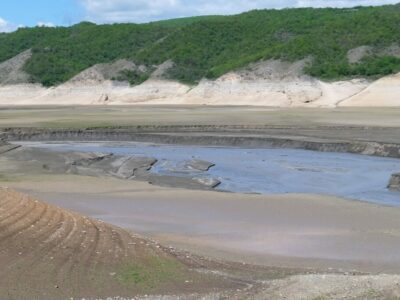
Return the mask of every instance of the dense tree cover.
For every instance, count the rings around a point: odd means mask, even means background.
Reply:
[[[178,18],[174,19],[164,20],[153,22],[151,24],[161,25],[162,26],[172,28],[176,28],[192,24],[201,21],[205,21],[222,19],[225,17],[221,16],[215,16],[211,15],[209,16],[198,16],[194,17]]]
[[[80,24],[70,28],[54,29],[54,31],[64,30],[68,31],[68,35],[55,38],[46,41],[45,46],[41,45],[33,47],[33,56],[27,64],[26,69],[33,77],[34,81],[38,81],[46,85],[53,85],[67,80],[78,73],[95,64],[110,62],[119,58],[129,57],[152,44],[166,35],[167,31],[165,28],[146,25],[122,24],[97,26],[89,24]]]
[[[400,58],[378,55],[381,50],[396,43],[400,45],[400,4],[377,7],[358,7],[350,9],[313,9],[309,8],[276,10],[258,10],[233,16],[217,16],[186,18],[142,24],[130,24],[96,25],[88,22],[65,28],[22,28],[13,33],[0,35],[0,61],[4,61],[27,49],[33,49],[33,55],[25,67],[34,81],[49,85],[61,83],[94,64],[109,62],[122,58],[150,66],[159,64],[169,59],[175,61],[175,67],[170,70],[168,76],[183,82],[195,83],[204,77],[215,78],[231,70],[242,67],[251,62],[263,59],[281,59],[292,61],[312,56],[313,62],[305,69],[308,74],[325,79],[336,79],[357,76],[380,76],[400,71]],[[375,55],[365,58],[357,64],[349,64],[346,54],[349,50],[364,45],[374,46]],[[121,74],[132,82],[140,82],[146,78],[138,74]]]

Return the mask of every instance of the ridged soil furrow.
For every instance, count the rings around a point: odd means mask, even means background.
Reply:
[[[66,277],[71,281],[71,285],[75,285],[80,283],[82,271],[84,269],[82,264],[86,256],[85,253],[87,252],[86,247],[88,230],[85,224],[86,223],[84,218],[78,217],[74,214],[71,214],[72,222],[74,223],[74,227],[65,241],[64,240],[65,245],[68,245],[68,251],[64,251],[65,255],[66,253],[65,259],[62,263],[64,271],[64,274],[70,274]]]
[[[18,258],[17,262],[19,266],[23,266],[19,275],[20,276],[24,276],[24,270],[30,270],[34,275],[36,271],[36,267],[41,265],[41,263],[47,260],[48,266],[47,272],[53,272],[57,268],[53,263],[54,267],[51,267],[51,263],[53,259],[51,255],[51,250],[57,246],[56,244],[51,245],[43,242],[54,229],[57,221],[61,220],[61,214],[55,210],[51,209],[47,209],[46,214],[36,223],[34,228],[30,228],[24,232],[24,235],[29,234],[30,238],[28,240],[20,241],[22,240],[17,240],[18,245],[20,242],[21,251],[23,251],[23,255]],[[48,220],[56,220],[53,224],[53,228],[47,228]],[[38,259],[32,259],[32,257],[36,257]],[[46,230],[41,230],[44,228]]]
[[[7,211],[10,207],[14,207],[16,204],[17,203],[21,202],[21,200],[17,201],[10,196],[10,193],[6,192],[8,193],[4,193],[0,199],[0,209],[7,209]],[[1,188],[0,191],[2,191]]]
[[[33,273],[35,265],[39,264],[42,260],[48,259],[48,255],[49,251],[47,245],[43,242],[47,235],[48,236],[52,229],[50,228],[46,228],[48,223],[49,218],[57,220],[60,219],[60,213],[58,213],[54,210],[48,208],[45,213],[42,217],[38,222],[34,224],[35,226],[29,228],[23,232],[24,236],[29,235],[29,239],[24,240],[18,239],[18,235],[16,238],[16,241],[24,254],[19,261],[19,264],[24,264],[26,270],[30,270],[28,271]],[[30,257],[37,257],[41,259],[31,260]],[[27,262],[24,262],[24,258],[26,258]],[[45,228],[45,230],[42,229]]]
[[[35,200],[18,193],[6,193],[0,189],[1,204],[0,217],[0,285],[5,291],[9,286],[13,287],[13,292],[25,294],[37,299],[43,288],[47,288],[55,295],[62,290],[67,295],[78,295],[83,288],[89,294],[96,294],[104,289],[115,288],[118,292],[122,292],[115,274],[119,274],[121,266],[130,262],[146,263],[149,257],[164,255],[162,250],[158,250],[153,243],[135,236],[121,229]],[[53,294],[49,295],[49,299],[58,299]]]
[[[47,224],[43,225],[49,229],[45,231],[49,233],[48,234],[43,241],[44,244],[50,244],[54,243],[58,245],[63,242],[65,238],[64,236],[68,227],[68,225],[66,221],[65,214],[59,211],[56,211],[55,216],[53,216],[51,220],[48,220]]]
[[[27,212],[29,214],[36,206],[36,202],[31,202],[20,201],[16,203],[15,202],[11,209],[6,209],[0,216],[0,233],[2,228],[5,228],[11,224],[15,223],[16,220],[20,219],[22,214],[22,217],[26,216]]]
[[[95,221],[91,220],[90,221],[90,226],[93,232],[89,241],[90,245],[90,249],[88,249],[89,253],[89,258],[86,263],[87,267],[95,267],[97,260],[98,259],[92,259],[96,257],[97,257],[99,252],[101,252],[99,248],[100,234],[100,230]]]
[[[9,253],[13,255],[13,260],[8,262],[3,267],[19,277],[27,274],[25,273],[30,273],[31,269],[27,269],[23,267],[32,263],[32,254],[27,247],[30,243],[36,244],[36,241],[26,237],[30,237],[28,232],[33,230],[32,225],[36,224],[46,213],[48,209],[45,205],[38,205],[35,201],[35,205],[39,208],[33,210],[32,218],[24,217],[26,218],[19,218],[13,226],[9,226],[6,230],[0,237],[0,252],[5,253]]]
[[[87,270],[92,266],[91,262],[95,256],[96,250],[97,249],[98,237],[96,238],[99,232],[98,231],[97,227],[93,227],[93,223],[90,219],[84,218],[84,239],[81,245],[82,245],[81,253],[80,254],[81,266],[84,266],[84,269]]]
[[[43,263],[47,264],[49,267],[47,272],[52,274],[51,278],[53,279],[55,284],[61,284],[63,280],[58,277],[64,265],[68,260],[68,256],[67,256],[63,247],[63,242],[68,235],[72,227],[65,226],[65,214],[59,212],[54,216],[52,217],[54,221],[49,227],[52,227],[41,232],[40,236],[37,236],[37,239],[41,239],[41,247],[37,249],[32,251],[36,257],[42,257],[29,267],[35,271],[35,267],[39,266]]]
[[[31,249],[32,253],[36,252],[41,254],[44,259],[56,246],[57,248],[57,243],[48,243],[48,239],[57,229],[60,225],[60,223],[63,219],[63,214],[56,210],[50,209],[46,217],[44,215],[41,224],[39,222],[34,226],[39,230],[32,232],[32,239],[37,241],[35,242],[41,246],[39,247],[35,247]]]
[[[73,241],[77,241],[80,243],[75,243],[74,242],[75,246],[71,254],[72,260],[68,262],[69,266],[69,270],[67,271],[68,277],[71,286],[79,286],[80,282],[86,281],[89,277],[91,264],[90,260],[94,259],[93,258],[93,254],[96,248],[94,237],[96,233],[96,229],[91,226],[91,221],[84,217],[77,217],[74,215],[77,221],[78,231],[74,234]]]
[[[1,199],[2,204],[3,202],[2,208],[4,209],[2,212],[2,218],[8,217],[12,215],[16,211],[20,210],[20,207],[24,207],[26,206],[33,205],[33,203],[31,202],[35,202],[37,201],[27,201],[27,198],[23,197],[18,197],[20,198],[15,199],[16,196],[12,193],[5,193]]]
[[[18,236],[22,235],[26,236],[26,233],[30,231],[35,230],[35,224],[39,222],[43,216],[47,213],[48,207],[44,205],[38,205],[38,209],[34,209],[29,216],[33,216],[30,218],[26,217],[24,218],[20,218],[14,225],[8,226],[8,230],[2,234],[0,236],[1,243],[2,245],[6,244],[10,244],[9,240],[12,239],[14,244],[15,241],[19,241]],[[22,244],[28,241],[22,241],[21,245]]]
[[[96,253],[97,262],[103,264],[103,265],[112,263],[114,260],[109,257],[114,257],[115,253],[117,250],[118,244],[113,241],[112,236],[112,231],[101,223],[102,222],[97,222],[100,233],[100,237],[98,246],[99,252]]]
[[[72,274],[76,266],[79,265],[79,261],[78,254],[81,248],[81,244],[83,241],[83,236],[79,234],[78,229],[79,224],[74,214],[69,212],[64,213],[65,222],[64,220],[65,227],[61,241],[54,251],[58,250],[64,254],[60,256],[56,256],[58,269],[54,277],[59,282],[63,282],[68,278],[69,280],[73,280],[76,282],[80,282],[74,278]]]
[[[32,217],[35,218],[39,211],[39,216],[45,210],[44,206],[39,205],[35,203],[27,209],[25,209],[22,211],[15,213],[12,217],[8,218],[0,224],[0,239],[3,245],[6,239],[18,233],[31,226],[35,219],[32,219]]]

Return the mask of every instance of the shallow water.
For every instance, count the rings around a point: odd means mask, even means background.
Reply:
[[[165,145],[158,145],[142,143],[30,143],[26,145],[53,149],[59,151],[83,151],[145,156],[158,158],[158,162],[151,171],[166,175],[217,178],[223,183],[217,189],[243,193],[279,194],[290,193],[307,193],[331,195],[389,205],[400,206],[400,193],[390,191],[386,188],[392,173],[400,172],[400,159],[385,158],[343,153],[332,153],[290,149],[254,149]],[[217,164],[207,172],[194,171],[184,167],[185,163],[193,159],[202,159]]]

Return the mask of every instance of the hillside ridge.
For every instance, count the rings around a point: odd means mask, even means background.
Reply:
[[[98,25],[86,22],[69,27],[43,28],[21,28],[14,32],[0,35],[0,63],[12,58],[25,51],[32,49],[32,54],[23,66],[23,70],[30,75],[30,81],[48,86],[53,86],[64,83],[85,70],[98,64],[111,63],[121,60],[127,60],[138,66],[144,65],[148,71],[129,70],[119,74],[132,84],[139,84],[146,80],[155,67],[167,61],[173,61],[174,65],[165,73],[165,78],[189,84],[198,84],[203,78],[216,79],[227,73],[243,68],[257,61],[279,60],[293,62],[308,58],[313,58],[304,70],[307,75],[324,80],[345,80],[358,77],[374,79],[400,72],[400,5],[388,5],[375,7],[335,8],[300,8],[276,10],[257,10],[231,16],[208,16],[168,20],[144,24],[124,24]]]

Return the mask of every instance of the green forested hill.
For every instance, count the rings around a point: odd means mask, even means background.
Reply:
[[[85,69],[95,64],[109,62],[124,57],[140,64],[157,65],[171,58],[175,63],[175,67],[169,71],[168,77],[193,84],[204,77],[215,78],[231,70],[244,66],[250,62],[264,59],[279,58],[290,61],[312,57],[314,62],[305,70],[308,74],[325,79],[336,79],[357,76],[380,76],[400,71],[400,58],[381,53],[383,49],[395,44],[400,45],[400,5],[391,5],[378,7],[358,7],[350,9],[311,9],[259,10],[232,16],[215,16],[178,19],[142,24],[129,24],[97,25],[86,22],[70,27],[46,28],[24,28],[12,33],[0,34],[0,62],[8,59],[27,49],[33,49],[33,55],[24,68],[32,76],[32,80],[47,85],[54,85],[65,81]],[[346,54],[349,50],[364,45],[372,46],[375,54],[365,58],[357,64],[349,64]]]

